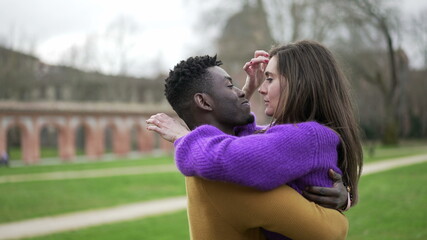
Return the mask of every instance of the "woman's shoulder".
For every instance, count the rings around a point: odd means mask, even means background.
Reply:
[[[338,135],[334,130],[323,124],[319,123],[315,121],[308,121],[306,122],[295,123],[283,124],[278,124],[270,127],[266,132],[267,133],[288,132],[292,132],[296,133],[298,132],[307,134],[309,136],[314,136],[312,137],[323,139],[328,138],[332,140],[339,140],[339,136]]]
[[[296,129],[305,130],[314,130],[328,128],[329,130],[329,128],[317,122],[313,121],[308,121],[306,122],[292,123],[280,124],[276,124],[269,127],[267,131],[281,131],[289,129],[296,130]]]

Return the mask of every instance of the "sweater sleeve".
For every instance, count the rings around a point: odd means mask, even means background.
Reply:
[[[175,159],[179,170],[186,176],[199,176],[207,179],[230,182],[263,190],[270,190],[307,174],[314,169],[317,164],[315,156],[318,148],[317,138],[312,125],[318,123],[303,123],[299,124],[287,124],[274,126],[265,133],[241,137],[229,136],[213,126],[206,125],[199,127],[186,136],[177,140],[175,144]]]

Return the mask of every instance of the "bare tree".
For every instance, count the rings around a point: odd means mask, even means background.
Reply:
[[[402,114],[402,110],[404,88],[404,84],[408,79],[408,60],[404,50],[396,48],[400,35],[400,22],[399,15],[396,9],[387,5],[379,0],[348,0],[341,3],[341,7],[346,13],[345,21],[351,30],[350,35],[353,38],[355,33],[363,37],[362,44],[353,43],[352,47],[354,51],[350,51],[353,56],[351,62],[354,69],[359,75],[361,79],[366,81],[377,88],[382,97],[384,113],[382,120],[382,141],[386,144],[398,144],[400,120]],[[354,50],[359,45],[361,48]]]
[[[67,49],[62,55],[60,62],[61,65],[83,69],[89,71],[101,71],[100,60],[100,55],[98,47],[97,47],[99,42],[98,38],[95,34],[87,35],[83,45],[74,44]]]
[[[415,44],[414,48],[415,47],[421,55],[422,56],[423,64],[424,69],[427,69],[427,8],[421,10],[418,14],[413,17],[412,16],[412,20],[410,24],[410,29],[409,33],[411,37]]]
[[[112,41],[114,49],[110,49],[113,51],[114,57],[110,57],[110,62],[117,67],[117,73],[121,75],[126,75],[128,72],[129,65],[132,65],[131,60],[128,55],[134,46],[136,44],[130,40],[131,36],[138,31],[139,27],[137,23],[133,19],[124,16],[120,16],[113,21],[108,27],[105,34],[108,40]]]
[[[402,16],[397,8],[389,1],[379,0],[245,0],[234,1],[233,10],[218,12],[214,11],[210,8],[212,19],[205,14],[200,18],[202,23],[221,30],[216,41],[220,56],[228,66],[230,62],[238,64],[245,60],[243,53],[248,45],[253,49],[264,48],[260,43],[253,44],[257,38],[253,36],[242,33],[246,26],[240,22],[244,17],[238,15],[245,11],[245,6],[259,9],[262,5],[265,9],[264,15],[269,23],[265,25],[260,24],[254,25],[250,32],[254,33],[263,27],[269,29],[271,41],[284,43],[301,39],[313,39],[324,43],[345,59],[344,66],[346,72],[352,74],[352,78],[359,81],[354,81],[355,89],[359,95],[359,103],[361,107],[360,115],[365,125],[371,125],[374,132],[380,130],[382,141],[387,144],[396,144],[401,130],[402,118],[408,115],[408,108],[405,95],[407,86],[409,82],[409,60],[404,50],[400,46],[403,36],[403,27]],[[426,31],[422,28],[427,21],[419,16],[417,31]],[[217,9],[224,9],[220,2],[216,0]],[[426,43],[425,37],[419,37],[417,41]],[[424,54],[426,55],[426,46],[421,44]],[[270,36],[264,34],[266,40]],[[221,54],[228,54],[226,58]],[[258,20],[260,17],[251,17]],[[420,33],[416,36],[425,36]]]
[[[340,13],[337,9],[336,4],[337,0],[289,0],[285,1],[281,0],[264,0],[265,5],[268,10],[270,28],[276,41],[281,42],[287,42],[305,39],[310,39],[322,42],[329,40],[328,38],[338,25],[337,17]]]
[[[90,71],[97,71],[111,74],[128,75],[128,71],[132,64],[132,60],[129,56],[136,42],[132,40],[132,35],[136,33],[139,28],[136,22],[132,19],[121,16],[113,21],[107,28],[104,33],[92,33],[87,35],[83,44],[74,44],[67,49],[62,55],[61,64],[67,66],[74,67]]]

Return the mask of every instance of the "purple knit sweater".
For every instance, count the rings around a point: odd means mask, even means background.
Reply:
[[[179,170],[186,176],[198,176],[208,179],[229,182],[251,187],[261,190],[271,190],[286,183],[300,193],[308,186],[316,186],[331,187],[333,183],[328,176],[328,170],[332,169],[341,174],[341,170],[337,166],[337,148],[339,144],[339,137],[330,129],[316,122],[306,122],[297,124],[285,124],[273,126],[264,133],[252,134],[259,128],[253,124],[235,128],[235,132],[238,137],[229,135],[210,125],[204,125],[197,128],[187,135],[175,141],[175,159]],[[275,233],[264,231],[267,239],[289,239]]]
[[[200,126],[184,137],[178,139],[175,143],[175,159],[179,170],[186,176],[199,176],[207,179],[230,182],[263,190],[271,190],[286,183],[300,193],[307,186],[318,186],[331,187],[333,183],[328,176],[328,169],[332,169],[341,174],[340,170],[337,166],[337,148],[339,144],[339,137],[330,129],[316,122],[306,122],[297,124],[285,124],[273,126],[264,133],[248,135],[248,132],[253,132],[256,127],[251,125],[236,129],[239,137],[228,135],[213,126],[207,125]]]

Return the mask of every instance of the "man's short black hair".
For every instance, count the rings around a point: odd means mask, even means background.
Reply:
[[[222,65],[222,62],[218,60],[216,55],[212,57],[207,55],[205,56],[201,56],[191,57],[186,60],[181,62],[175,66],[173,70],[170,70],[169,75],[165,81],[165,96],[172,107],[182,119],[184,111],[188,110],[194,94],[199,93],[207,93],[211,85],[210,81],[210,75],[206,68]]]

